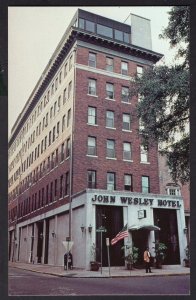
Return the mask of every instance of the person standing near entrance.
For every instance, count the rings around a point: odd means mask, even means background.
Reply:
[[[151,272],[150,263],[150,259],[151,255],[149,251],[149,249],[147,246],[146,249],[144,252],[144,259],[146,271],[146,273],[150,272],[148,273],[153,273]]]

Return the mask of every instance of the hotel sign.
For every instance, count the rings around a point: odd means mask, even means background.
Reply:
[[[121,204],[134,205],[152,206],[155,205],[156,200],[157,202],[157,206],[160,207],[165,207],[180,208],[181,206],[180,201],[178,200],[167,200],[150,198],[138,197],[130,197],[120,196],[119,199]],[[116,196],[99,195],[95,194],[92,198],[92,202],[95,203],[112,203],[112,204],[116,203]]]

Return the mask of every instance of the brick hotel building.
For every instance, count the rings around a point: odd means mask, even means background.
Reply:
[[[16,261],[57,265],[63,265],[63,257],[65,250],[63,243],[67,238],[73,241],[72,253],[74,267],[89,269],[92,245],[96,245],[96,259],[100,262],[101,252],[101,234],[97,229],[103,225],[107,231],[103,233],[103,246],[102,250],[103,266],[107,266],[107,251],[104,238],[111,239],[128,223],[129,237],[110,247],[111,266],[124,266],[123,254],[121,248],[124,242],[132,243],[139,248],[139,262],[142,261],[143,248],[148,244],[153,254],[153,243],[156,238],[168,245],[166,264],[182,264],[185,255],[186,237],[184,233],[185,221],[183,200],[181,196],[166,195],[160,194],[157,145],[142,146],[139,131],[139,121],[135,116],[134,111],[138,98],[129,96],[129,85],[136,73],[141,74],[144,68],[150,67],[161,59],[162,55],[151,50],[150,20],[131,14],[131,26],[94,14],[79,9],[76,13],[13,127],[9,141],[9,260]]]

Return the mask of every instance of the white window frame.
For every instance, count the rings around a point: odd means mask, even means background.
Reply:
[[[130,161],[132,160],[132,154],[131,143],[129,142],[123,142],[123,160]],[[130,148],[128,149],[125,148]]]

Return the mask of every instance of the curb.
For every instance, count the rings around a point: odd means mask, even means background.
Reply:
[[[48,271],[44,272],[43,271],[30,269],[18,266],[11,266],[12,268],[16,268],[25,270],[38,273],[50,275],[59,277],[74,278],[112,278],[121,278],[140,277],[155,277],[160,276],[158,277],[169,276],[175,276],[190,275],[190,273],[189,272],[183,273],[173,273],[157,274],[155,273],[150,275],[144,274],[146,273],[139,275],[140,274],[118,275],[114,275],[108,276],[110,275],[96,276],[79,275],[75,274],[61,274],[53,273]]]

